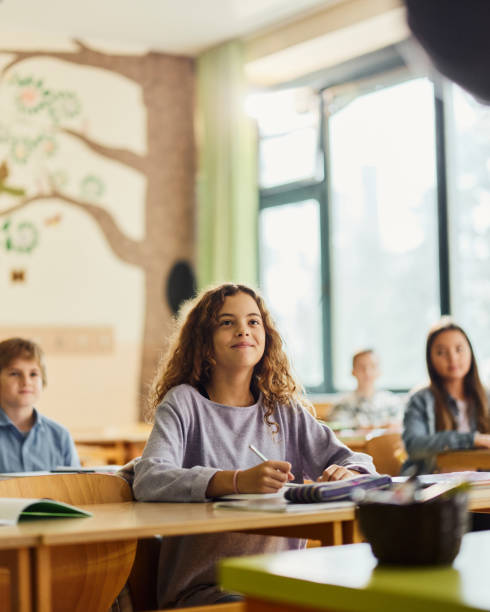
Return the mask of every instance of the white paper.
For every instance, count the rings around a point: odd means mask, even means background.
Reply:
[[[17,522],[20,515],[25,508],[40,500],[35,498],[2,498],[0,501],[0,510],[1,514],[0,519],[0,525],[15,525]]]
[[[230,509],[263,512],[274,512],[297,513],[317,512],[326,509],[330,510],[348,508],[352,508],[355,506],[353,502],[348,501],[303,503],[292,503],[278,498],[274,499],[266,499],[234,500],[226,500],[215,502],[212,508],[219,509]]]

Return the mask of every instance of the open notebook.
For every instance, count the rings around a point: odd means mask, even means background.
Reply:
[[[354,507],[354,503],[350,501],[327,502],[321,503],[316,502],[312,503],[293,503],[289,502],[284,498],[275,497],[275,498],[241,500],[226,500],[218,501],[213,504],[213,508],[218,509],[245,510],[259,512],[275,512],[298,513],[316,512],[327,509],[330,510],[335,510]]]
[[[22,520],[46,518],[79,517],[88,517],[93,515],[91,513],[66,503],[49,499],[15,498],[0,498],[0,525],[13,525]]]
[[[387,475],[377,475],[365,474],[342,480],[335,481],[306,484],[296,488],[286,490],[284,496],[288,501],[298,503],[304,503],[336,501],[350,499],[354,489],[379,489],[389,487],[392,481],[391,477]]]

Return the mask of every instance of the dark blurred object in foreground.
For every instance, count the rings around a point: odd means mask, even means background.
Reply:
[[[436,68],[444,75],[471,93],[482,102],[490,104],[490,0],[405,0],[408,24],[413,34],[431,58]]]
[[[467,492],[463,490],[448,496],[444,495],[427,502],[415,502],[407,504],[372,503],[360,503],[357,510],[360,528],[370,545],[374,554],[380,563],[403,565],[430,565],[451,563],[459,552],[462,537],[468,528]]]

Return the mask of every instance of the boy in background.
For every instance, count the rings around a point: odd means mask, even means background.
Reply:
[[[47,382],[44,354],[40,346],[31,341],[20,338],[13,338],[0,342],[0,472],[46,471],[61,466],[81,467],[72,437],[66,428],[52,420],[40,414],[35,407]]]
[[[367,428],[393,426],[401,426],[403,404],[397,395],[388,391],[375,389],[375,384],[380,375],[379,358],[373,349],[364,349],[355,353],[352,360],[352,375],[357,379],[357,388],[352,392],[346,395],[335,405],[329,417],[329,421],[335,422],[344,427],[355,428]]]

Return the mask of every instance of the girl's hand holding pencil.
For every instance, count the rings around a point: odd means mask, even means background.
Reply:
[[[270,460],[262,463],[252,468],[245,470],[239,472],[237,478],[237,488],[240,493],[273,493],[278,491],[289,481],[294,480],[294,476],[291,472],[291,464],[286,461],[276,461]]]
[[[276,492],[283,486],[294,479],[294,476],[291,472],[291,463],[284,461],[269,461],[266,456],[253,445],[251,443],[249,447],[264,463],[251,469],[254,470],[261,466],[265,466],[268,468],[273,467],[271,468],[280,474],[279,478],[277,474],[272,476],[272,483],[268,480],[264,480],[269,487],[272,484],[273,488],[272,490],[258,490],[257,493],[263,493]],[[277,466],[273,466],[272,464],[278,464]],[[264,474],[267,479],[269,477]],[[247,470],[248,473],[251,470]]]
[[[216,472],[209,482],[206,492],[206,498],[219,497],[226,494],[235,493],[276,493],[289,482],[294,480],[294,476],[291,472],[291,464],[286,461],[272,461],[267,460],[252,468],[246,470],[224,471],[220,471]]]

